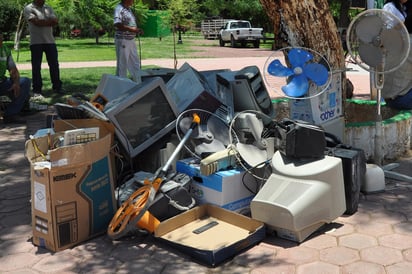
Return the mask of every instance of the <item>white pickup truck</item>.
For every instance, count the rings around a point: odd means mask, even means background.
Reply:
[[[223,47],[226,43],[230,43],[231,47],[235,47],[237,43],[240,43],[243,48],[247,43],[253,43],[254,48],[259,48],[260,44],[260,39],[263,39],[263,28],[252,28],[249,21],[241,20],[228,20],[225,24],[220,31],[219,36],[219,44]]]

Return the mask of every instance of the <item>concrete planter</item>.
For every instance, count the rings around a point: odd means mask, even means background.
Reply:
[[[375,144],[376,126],[375,124],[377,113],[376,101],[366,100],[346,100],[344,108],[345,110],[345,125],[343,142],[348,145],[365,150],[364,151],[368,161],[373,160],[375,155]],[[412,115],[410,111],[397,111],[389,108],[384,104],[381,106],[383,135],[382,148],[383,160],[391,160],[396,159],[405,154],[411,147],[411,140],[410,142],[411,131]],[[275,120],[279,120],[289,116],[289,105],[287,99],[278,99],[273,101],[276,114]]]
[[[376,101],[364,100],[347,100],[345,104],[345,135],[344,142],[354,147],[363,149],[368,160],[374,159],[375,154],[375,148],[376,122],[377,110]],[[382,139],[382,155],[385,160],[389,160],[396,159],[405,154],[410,147],[411,125],[411,118],[412,116],[410,111],[397,111],[389,108],[384,103],[381,107],[383,136]]]

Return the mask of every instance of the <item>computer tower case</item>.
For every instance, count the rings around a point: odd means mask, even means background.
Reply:
[[[366,158],[363,150],[355,148],[345,148],[337,146],[338,147],[327,148],[326,153],[327,155],[337,157],[342,160],[342,166],[344,178],[345,197],[346,203],[346,210],[343,214],[351,215],[357,212],[359,201],[360,191],[361,187],[364,182],[366,174]]]
[[[262,77],[258,67],[256,66],[247,66],[240,70],[235,74],[234,90],[236,91],[239,89],[243,88],[244,83],[242,83],[242,80],[246,80],[246,85],[252,92],[248,94],[253,95],[254,100],[257,104],[263,113],[273,118],[275,114],[273,104],[265,85]],[[235,107],[237,101],[236,97],[240,97],[235,95]]]
[[[237,71],[229,71],[217,74],[216,78],[219,92],[223,92],[230,93],[233,98],[233,107],[235,112],[240,112],[246,110],[254,110],[259,111],[273,118],[275,115],[275,111],[271,99],[264,83],[258,67],[256,66],[249,66]]]

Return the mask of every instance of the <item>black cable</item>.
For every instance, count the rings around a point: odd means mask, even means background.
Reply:
[[[141,70],[142,68],[142,63],[141,59],[142,61],[141,44],[140,36],[141,35],[137,34],[138,43],[139,51],[139,66]]]

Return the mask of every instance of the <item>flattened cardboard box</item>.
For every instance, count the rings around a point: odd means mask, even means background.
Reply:
[[[45,136],[26,142],[26,156],[31,164],[31,184],[33,243],[38,246],[54,251],[58,251],[68,248],[105,232],[110,221],[116,210],[116,204],[114,196],[113,173],[110,151],[113,137],[111,133],[100,130],[104,135],[96,141],[53,149],[49,151],[50,161],[45,161],[41,154],[46,155],[53,136]]]
[[[181,251],[191,256],[196,260],[210,266],[215,266],[258,243],[265,238],[265,227],[263,223],[235,212],[224,209],[214,205],[203,204],[160,223],[155,232],[155,236],[158,240],[163,241]]]

